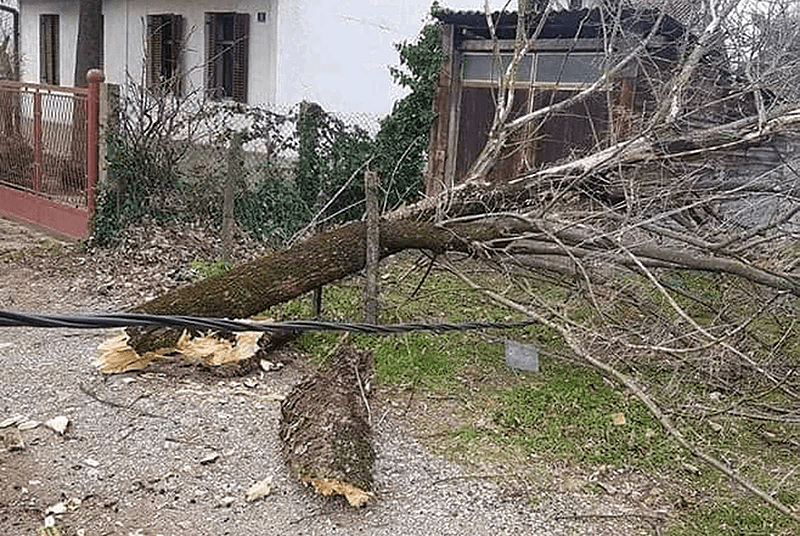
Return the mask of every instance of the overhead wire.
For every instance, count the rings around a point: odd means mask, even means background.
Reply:
[[[184,315],[158,315],[135,313],[81,314],[40,314],[5,311],[0,311],[0,327],[70,328],[75,329],[87,329],[161,326],[191,328],[198,330],[225,332],[257,331],[271,333],[322,331],[336,331],[384,335],[423,331],[439,333],[445,332],[487,329],[509,329],[522,328],[539,323],[533,320],[513,322],[500,322],[478,321],[455,323],[414,323],[380,324],[337,322],[316,320],[297,320],[278,322],[265,322],[234,320],[223,318],[188,316]]]

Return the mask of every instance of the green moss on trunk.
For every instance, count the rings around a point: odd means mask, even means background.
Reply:
[[[290,300],[314,289],[358,272],[365,267],[365,223],[358,221],[314,236],[288,249],[273,253],[232,269],[219,277],[203,280],[194,284],[176,289],[133,309],[134,312],[236,318],[247,318],[263,311],[270,306]],[[506,226],[464,224],[445,228],[422,222],[403,219],[381,222],[381,259],[409,248],[437,251],[469,251],[472,243],[498,238],[514,231]],[[165,342],[177,339],[177,334],[169,334],[160,330],[130,328],[131,345],[140,352],[166,346]]]

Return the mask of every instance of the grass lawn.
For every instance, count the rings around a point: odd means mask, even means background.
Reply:
[[[555,480],[576,482],[578,491],[611,494],[626,478],[655,483],[658,490],[643,498],[642,507],[667,512],[663,533],[671,536],[763,534],[787,535],[800,533],[797,525],[682,449],[633,394],[571,354],[558,332],[539,325],[509,330],[485,330],[437,334],[420,332],[389,336],[350,335],[350,341],[375,353],[375,381],[380,396],[393,397],[401,404],[424,400],[427,412],[409,411],[409,419],[422,441],[435,451],[468,467],[509,468],[529,485],[547,487]],[[796,422],[775,422],[746,419],[727,409],[737,397],[709,388],[698,371],[696,381],[673,382],[675,371],[651,365],[644,359],[625,370],[646,384],[653,397],[676,402],[666,410],[688,440],[720,459],[792,509],[800,512],[800,425]],[[472,289],[447,270],[434,268],[430,273],[410,254],[382,265],[380,316],[383,323],[418,322],[517,321],[525,318]],[[673,313],[643,281],[628,276],[616,286],[625,290],[598,315],[570,284],[545,280],[528,283],[527,290],[562,308],[565,317],[585,326],[627,324],[634,331],[643,308],[624,296],[648,297],[647,314],[669,319]],[[699,322],[712,329],[722,314],[750,314],[742,300],[732,299],[737,291],[716,275],[677,273],[664,275],[670,289]],[[361,321],[362,280],[355,278],[324,288],[324,318],[333,320]],[[776,327],[783,319],[763,314],[752,322],[766,347],[774,349],[779,336],[782,348],[799,362],[800,334]],[[525,373],[509,369],[504,362],[504,343],[508,339],[538,347],[542,363],[539,373]],[[294,344],[316,362],[322,364],[339,341],[340,334],[305,333]],[[311,299],[305,297],[271,309],[265,313],[279,320],[311,317]],[[494,291],[510,289],[509,280],[472,263],[472,276]],[[778,389],[758,395],[765,404],[779,404],[781,393]],[[585,475],[621,475],[622,482],[601,484]],[[687,407],[711,408],[702,419]]]

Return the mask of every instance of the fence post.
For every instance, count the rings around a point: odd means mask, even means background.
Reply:
[[[325,286],[321,286],[313,289],[311,298],[312,304],[312,312],[313,318],[318,319],[322,318],[323,309],[324,287]],[[312,232],[316,235],[317,229],[316,223],[312,228]]]
[[[96,185],[96,190],[109,186],[108,177],[108,168],[106,164],[108,152],[108,137],[110,133],[117,132],[119,127],[119,86],[114,84],[104,83],[100,84],[98,115],[99,133],[98,156],[98,175]]]
[[[376,324],[378,308],[378,268],[380,257],[380,228],[380,215],[378,205],[378,176],[376,172],[365,171],[366,218],[366,271],[364,317],[366,323]]]
[[[242,146],[243,140],[241,132],[233,132],[230,137],[230,144],[228,158],[228,167],[223,189],[223,209],[222,236],[223,248],[225,256],[228,260],[233,259],[235,215],[235,186],[237,182],[237,177],[241,177],[243,170],[243,163]]]
[[[42,138],[43,134],[42,127],[42,117],[41,94],[39,87],[33,90],[33,113],[34,147],[34,167],[33,188],[36,196],[40,195],[42,178],[42,161],[43,145]]]
[[[87,114],[86,118],[87,124],[86,136],[87,150],[87,210],[91,219],[95,206],[95,191],[99,169],[99,99],[100,85],[105,79],[103,71],[97,69],[90,69],[87,74],[88,89],[87,102]]]

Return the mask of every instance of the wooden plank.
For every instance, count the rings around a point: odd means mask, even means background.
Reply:
[[[539,39],[533,41],[528,51],[569,51],[573,52],[584,51],[590,51],[594,52],[604,50],[603,39]],[[466,39],[460,45],[461,51],[474,51],[493,52],[493,40],[473,40]],[[515,47],[515,40],[499,40],[499,44],[501,52],[506,52],[513,51]]]
[[[435,117],[431,127],[428,154],[430,158],[426,180],[426,194],[433,197],[447,187],[446,172],[446,166],[451,116],[449,107],[454,92],[453,65],[453,28],[451,24],[440,28],[440,35],[443,51],[448,59],[443,62],[439,72],[433,105],[435,113]]]

